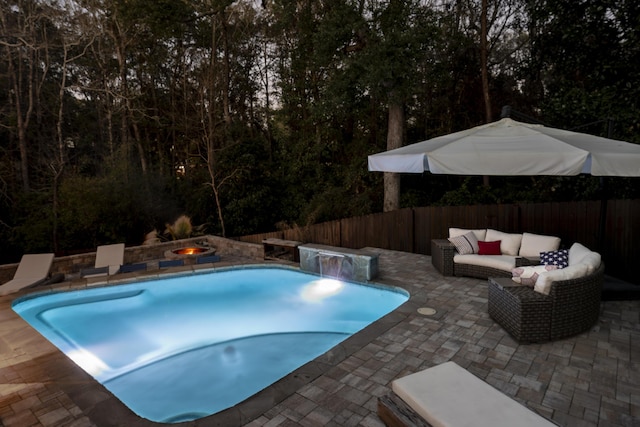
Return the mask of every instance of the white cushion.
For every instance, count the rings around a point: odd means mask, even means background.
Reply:
[[[554,251],[558,249],[560,245],[561,239],[553,236],[539,235],[525,232],[522,236],[522,239],[519,251],[519,255],[523,257],[539,257],[541,252]]]
[[[470,231],[474,233],[476,236],[477,240],[485,241],[486,229],[477,229],[473,230],[469,229],[453,228],[449,228],[449,236],[450,238],[460,236],[465,234]]]
[[[482,427],[509,426],[527,427],[534,426],[554,426],[551,422],[510,398],[465,369],[450,361],[392,381],[392,390],[416,412],[434,427],[453,426],[478,426]]]
[[[498,231],[491,229],[487,229],[486,238],[484,239],[480,239],[478,240],[495,241],[501,240],[501,251],[503,255],[510,255],[514,256],[518,255],[522,238],[522,234],[511,234]]]
[[[592,253],[592,251],[583,245],[576,242],[570,247],[569,252],[569,265],[581,263],[584,257]]]
[[[543,294],[548,295],[550,291],[552,282],[579,278],[588,274],[589,268],[587,264],[581,264],[570,265],[566,268],[549,271],[539,275],[534,286],[534,290]]]
[[[591,274],[592,273],[600,266],[601,260],[601,256],[600,254],[595,252],[591,252],[591,253],[584,256],[581,263],[587,265],[588,270],[587,274]]]
[[[515,256],[499,255],[480,255],[474,254],[464,255],[456,254],[454,257],[454,263],[474,265],[494,268],[509,272],[515,267]]]

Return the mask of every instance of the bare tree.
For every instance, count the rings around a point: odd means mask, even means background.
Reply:
[[[47,30],[48,29],[46,11],[39,7],[38,2],[26,1],[19,1],[13,5],[4,1],[0,7],[0,44],[4,50],[4,59],[7,65],[8,78],[11,89],[8,102],[13,111],[20,155],[20,173],[23,190],[28,192],[31,188],[29,172],[30,166],[30,150],[28,133],[38,100],[49,71],[50,63],[46,48]]]
[[[60,80],[58,94],[58,107],[56,125],[56,147],[54,160],[49,163],[53,176],[52,191],[52,211],[53,215],[52,236],[54,251],[58,251],[58,231],[59,199],[58,192],[67,161],[67,142],[63,131],[65,104],[65,99],[70,95],[69,91],[71,87],[68,83],[69,69],[75,61],[86,55],[95,38],[91,26],[87,25],[84,12],[80,9],[70,10],[70,4],[62,14],[59,10],[56,16],[52,16],[53,23],[57,28],[57,42],[60,46],[54,46],[62,50],[62,57],[58,64]]]

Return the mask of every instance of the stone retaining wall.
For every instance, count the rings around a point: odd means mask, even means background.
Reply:
[[[211,235],[203,236],[180,240],[164,242],[158,244],[128,247],[125,248],[124,259],[125,264],[144,262],[152,260],[163,259],[165,251],[195,245],[216,248],[216,253],[222,256],[227,255],[241,256],[264,260],[264,247],[260,244],[247,243]],[[85,268],[94,267],[96,252],[54,258],[50,274],[63,273],[76,273]],[[0,284],[12,279],[18,266],[17,264],[0,265]]]

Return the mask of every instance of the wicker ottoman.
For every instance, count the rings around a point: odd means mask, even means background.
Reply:
[[[490,317],[503,327],[513,338],[522,343],[541,342],[550,340],[552,309],[552,302],[550,297],[534,291],[529,287],[518,285],[509,278],[493,277],[489,279],[489,287],[488,310]]]

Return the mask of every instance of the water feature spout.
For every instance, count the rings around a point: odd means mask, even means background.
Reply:
[[[324,256],[330,262],[331,259],[338,259],[340,260],[335,272],[335,274],[330,274],[332,273],[330,264],[328,265],[329,269],[328,270],[327,275],[341,279],[341,276],[345,259],[346,258],[344,254],[335,253],[319,251],[318,250],[317,254],[319,266],[319,273],[321,277],[324,277],[324,273],[322,257]]]

